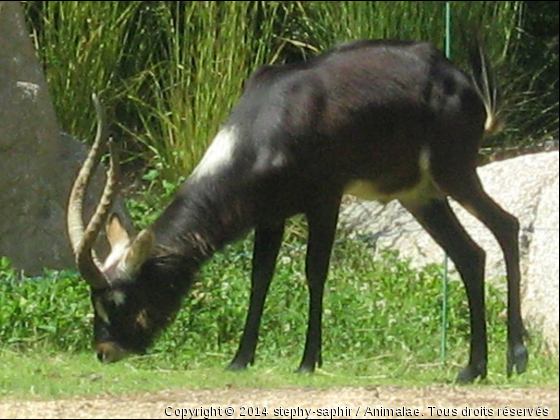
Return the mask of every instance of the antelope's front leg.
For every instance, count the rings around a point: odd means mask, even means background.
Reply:
[[[262,316],[266,296],[272,279],[279,250],[284,230],[284,221],[277,225],[271,226],[258,227],[255,232],[255,237],[253,255],[253,265],[251,283],[251,291],[249,311],[247,316],[243,334],[238,350],[228,369],[235,371],[246,369],[247,365],[253,363],[258,337],[258,333]]]
[[[331,253],[335,235],[340,199],[338,198],[316,205],[313,211],[307,213],[309,232],[308,245],[306,259],[306,275],[310,294],[308,326],[304,354],[297,373],[310,373],[314,371],[316,366],[321,367],[322,363],[321,349],[322,333],[323,293],[328,271]]]

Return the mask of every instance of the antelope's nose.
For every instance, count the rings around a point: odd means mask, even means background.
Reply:
[[[105,360],[105,353],[100,351],[97,353],[97,357],[100,362],[104,362]]]
[[[129,353],[117,344],[113,342],[106,342],[104,343],[100,343],[96,345],[97,353],[97,357],[100,362],[105,363],[112,363],[122,359]]]

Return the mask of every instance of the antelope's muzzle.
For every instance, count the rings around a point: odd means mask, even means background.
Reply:
[[[115,362],[120,360],[127,356],[130,353],[121,347],[121,346],[114,342],[104,342],[96,344],[97,356],[99,361],[106,364]]]

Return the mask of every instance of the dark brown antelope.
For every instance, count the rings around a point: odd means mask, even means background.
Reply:
[[[499,130],[501,123],[497,113],[497,95],[488,64],[480,47],[472,57],[472,77],[468,77],[428,43],[368,40],[345,44],[303,63],[261,67],[251,76],[239,101],[197,167],[156,222],[131,239],[116,215],[109,215],[116,179],[111,173],[97,211],[85,229],[82,220],[82,202],[93,168],[98,164],[107,136],[105,118],[99,102],[95,100],[99,121],[98,135],[71,192],[68,214],[69,234],[79,270],[91,287],[91,297],[95,313],[94,339],[99,360],[113,362],[130,353],[142,353],[173,319],[202,264],[225,245],[255,229],[255,235],[249,311],[238,351],[228,368],[238,371],[253,363],[262,313],[282,239],[285,219],[301,213],[307,217],[309,233],[306,260],[306,274],[310,293],[308,326],[304,353],[298,372],[311,372],[321,364],[322,302],[341,198],[345,193],[386,202],[396,199],[404,205],[453,260],[464,281],[470,309],[471,333],[469,361],[456,380],[467,383],[487,375],[487,341],[484,295],[485,252],[469,237],[450,208],[448,197],[454,198],[492,230],[502,248],[507,266],[508,296],[508,374],[525,371],[528,355],[523,342],[524,329],[520,312],[520,280],[517,219],[505,211],[486,194],[477,175],[477,152],[483,136]],[[92,245],[104,224],[112,250],[103,263],[92,252]],[[118,161],[112,152],[112,174]]]

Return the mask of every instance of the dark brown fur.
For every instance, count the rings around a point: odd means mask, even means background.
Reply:
[[[93,296],[108,314],[111,324],[100,322],[96,342],[111,341],[131,351],[145,351],[156,334],[171,321],[202,263],[227,244],[256,229],[250,307],[240,347],[229,368],[242,370],[253,361],[262,312],[287,218],[302,212],[309,222],[306,273],[310,291],[310,313],[305,349],[299,372],[312,372],[321,362],[321,334],[322,298],[341,198],[350,183],[359,179],[382,200],[399,199],[453,259],[465,283],[471,311],[472,336],[469,363],[457,379],[466,383],[487,374],[487,344],[484,303],[484,252],[471,240],[449,208],[447,196],[453,197],[476,215],[494,232],[504,251],[508,272],[509,300],[508,335],[508,374],[515,366],[522,373],[528,357],[522,339],[523,329],[519,306],[518,220],[504,211],[485,194],[476,173],[477,153],[488,120],[495,117],[492,97],[484,95],[486,61],[475,62],[475,83],[426,42],[364,41],[346,44],[304,63],[264,67],[255,71],[223,129],[235,129],[231,156],[224,156],[224,165],[211,176],[191,176],[151,229],[155,237],[154,251],[134,279],[111,279],[112,287]],[[121,305],[110,304],[118,289],[127,297]],[[139,328],[137,319],[145,313],[149,328]],[[415,192],[425,180],[425,191]]]

